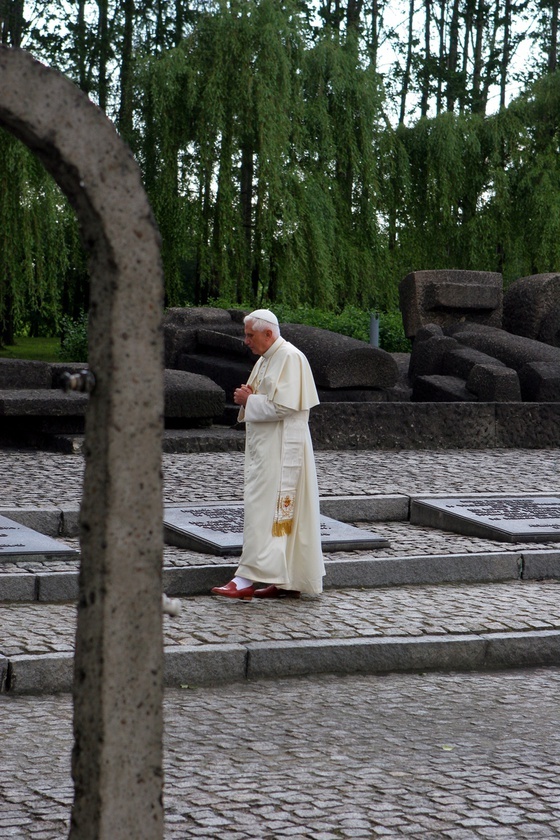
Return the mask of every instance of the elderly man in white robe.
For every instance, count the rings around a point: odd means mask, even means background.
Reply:
[[[234,402],[240,406],[239,420],[246,423],[243,551],[235,577],[225,585],[211,589],[213,594],[243,600],[255,598],[299,598],[301,593],[316,595],[322,592],[322,580],[325,573],[321,545],[318,487],[312,445],[308,423],[310,409],[320,403],[308,360],[298,349],[281,337],[277,317],[268,309],[259,309],[244,318],[246,345],[260,358],[255,365],[246,384],[241,385],[234,393]]]

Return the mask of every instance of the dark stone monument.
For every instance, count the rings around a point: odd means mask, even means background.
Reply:
[[[521,400],[520,382],[516,371],[510,368],[491,363],[474,364],[467,378],[467,388],[480,402],[517,402]]]
[[[408,338],[414,338],[421,327],[427,324],[434,324],[445,326],[460,320],[485,324],[500,327],[502,322],[503,283],[501,274],[488,272],[441,269],[433,270],[416,271],[407,275],[399,285],[400,304],[405,332]]]
[[[309,361],[317,387],[327,389],[350,388],[390,388],[396,384],[398,377],[398,366],[390,354],[363,341],[322,329],[298,324],[281,324],[281,335],[293,344],[305,354]]]
[[[468,346],[502,361],[506,366],[518,371],[526,364],[533,362],[549,362],[560,366],[560,349],[532,339],[510,333],[502,329],[482,325],[465,323],[459,323],[446,330],[450,335],[463,345]]]
[[[560,402],[560,363],[542,362],[532,362],[523,366],[519,372],[519,378],[522,391],[527,401],[540,402]]]
[[[505,294],[503,304],[503,326],[506,331],[558,347],[560,347],[560,273],[546,273],[520,278],[512,283]]]
[[[200,375],[179,370],[164,370],[164,409],[165,419],[167,427],[186,426],[193,426],[202,427],[212,425],[213,418],[222,414],[225,406],[225,394],[222,388],[207,377]]]
[[[412,398],[415,401],[426,402],[454,402],[458,401],[469,402],[476,400],[476,398],[472,392],[468,390],[464,380],[458,377],[437,375],[424,375],[415,377]]]

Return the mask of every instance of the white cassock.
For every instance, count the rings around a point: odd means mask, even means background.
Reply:
[[[236,574],[254,581],[311,594],[319,594],[323,589],[322,579],[325,573],[321,545],[318,486],[311,438],[308,425],[309,409],[320,403],[310,367],[305,355],[280,336],[255,364],[248,381],[254,390],[238,417],[246,422],[243,553]]]

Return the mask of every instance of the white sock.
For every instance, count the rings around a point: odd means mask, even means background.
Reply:
[[[235,585],[238,590],[246,588],[252,585],[252,581],[243,577],[235,576],[232,581]]]

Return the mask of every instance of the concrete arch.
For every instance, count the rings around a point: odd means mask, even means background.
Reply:
[[[96,379],[86,418],[86,462],[81,520],[82,553],[74,686],[75,742],[73,760],[75,795],[70,836],[74,838],[157,838],[163,836],[162,781],[162,659],[161,572],[163,545],[161,467],[161,443],[163,404],[163,344],[161,334],[163,287],[158,235],[136,163],[106,116],[63,75],[39,63],[24,51],[0,46],[0,125],[24,142],[39,158],[67,196],[77,213],[84,245],[89,254],[91,285],[90,299],[89,362]]]

